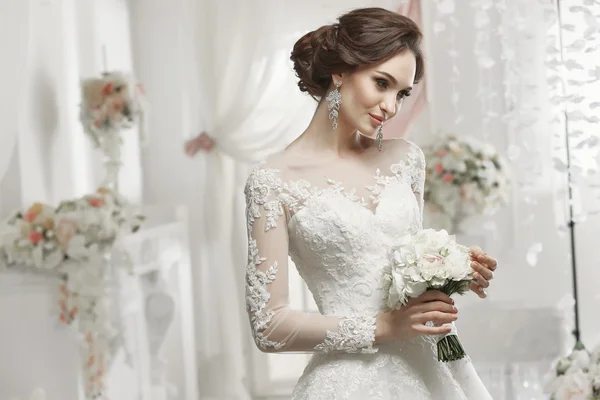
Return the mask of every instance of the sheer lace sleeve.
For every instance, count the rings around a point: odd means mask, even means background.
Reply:
[[[375,337],[375,316],[355,316],[341,317],[307,313],[290,309],[288,283],[288,238],[286,209],[281,197],[281,185],[274,170],[257,167],[248,178],[245,189],[248,236],[248,263],[246,269],[246,303],[252,331],[257,347],[263,352],[306,351],[337,351],[353,353],[373,353],[377,351],[373,346]]]
[[[424,200],[423,196],[424,192],[425,176],[425,171],[426,163],[424,155],[421,149],[416,145],[412,143],[412,147],[411,151],[413,151],[415,155],[412,180],[411,183],[412,190],[415,195],[418,202],[422,221],[423,215]]]

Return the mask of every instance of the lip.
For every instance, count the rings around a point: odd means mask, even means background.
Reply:
[[[369,113],[369,115],[373,124],[377,127],[378,126],[382,125],[383,121],[384,121],[383,117],[372,114]]]

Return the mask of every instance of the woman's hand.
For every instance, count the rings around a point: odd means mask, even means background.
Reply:
[[[489,256],[480,248],[475,246],[470,248],[471,252],[471,261],[472,259],[471,267],[476,271],[473,277],[475,281],[470,283],[470,289],[474,292],[481,298],[488,297],[485,288],[489,288],[490,282],[488,282],[494,278],[494,272],[497,267],[497,260]]]
[[[184,146],[184,151],[189,157],[193,157],[198,151],[203,150],[208,152],[212,150],[215,144],[213,139],[204,132],[198,136],[194,138],[187,141]]]
[[[409,339],[423,335],[432,335],[445,334],[451,331],[452,327],[448,325],[440,326],[456,321],[458,317],[458,311],[454,305],[454,301],[448,295],[436,290],[429,290],[415,298],[411,298],[406,305],[397,310],[381,313],[377,316],[375,338],[376,345],[377,344],[398,340]],[[430,326],[426,325],[430,320],[435,326]]]

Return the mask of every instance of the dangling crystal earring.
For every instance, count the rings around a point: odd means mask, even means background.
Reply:
[[[341,95],[339,88],[341,86],[341,82],[335,82],[336,88],[327,95],[326,99],[328,103],[328,108],[330,111],[329,118],[332,123],[333,130],[336,130],[338,125],[337,121],[338,119],[340,106],[342,102]]]
[[[383,132],[383,124],[380,124],[376,131],[376,141],[378,148],[379,152],[380,151],[382,150]]]

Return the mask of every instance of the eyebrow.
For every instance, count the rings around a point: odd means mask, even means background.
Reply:
[[[383,71],[376,71],[376,72],[385,76],[391,80],[393,84],[398,84],[398,82],[395,77],[388,73]],[[410,86],[402,90],[402,92],[407,93],[411,91],[412,90],[412,86]]]

